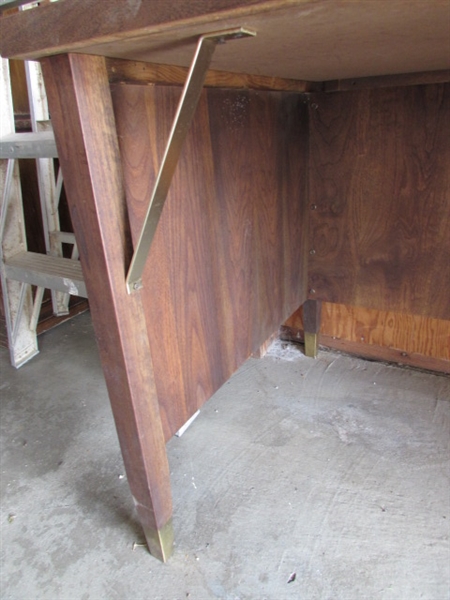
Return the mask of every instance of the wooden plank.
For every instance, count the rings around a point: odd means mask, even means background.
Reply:
[[[56,290],[61,292],[86,298],[87,294],[80,263],[77,261],[66,258],[47,255],[30,252],[21,252],[5,260],[5,271],[7,278],[52,290]]]
[[[165,65],[118,59],[108,58],[107,63],[110,83],[144,84],[156,84],[161,83],[179,85],[184,85],[189,68],[170,65]],[[322,85],[315,82],[302,81],[287,79],[221,71],[209,70],[206,76],[204,87],[211,87],[268,90],[277,91],[310,92],[322,90]]]
[[[207,90],[203,91],[192,127],[184,146],[144,273],[144,304],[166,439],[172,436],[183,424],[279,326],[306,297],[305,202],[307,143],[307,108],[302,95],[273,92]],[[177,105],[180,90],[172,86],[117,86],[112,87],[133,237],[139,234],[148,200]]]
[[[76,235],[104,372],[130,487],[150,550],[158,558],[165,560],[171,548],[171,501],[169,475],[163,432],[154,382],[149,344],[145,329],[145,317],[140,293],[128,297],[125,286],[125,270],[131,256],[119,152],[106,68],[103,58],[81,55],[61,56],[43,60],[44,74],[60,161],[64,172],[73,225]]]
[[[188,66],[194,51],[195,41],[201,33],[244,25],[258,32],[255,39],[242,41],[238,44],[225,44],[215,56],[211,68],[218,70],[310,81],[320,81],[448,69],[450,65],[448,26],[450,19],[450,2],[438,0],[192,0],[188,2],[151,0],[137,3],[109,0],[107,11],[98,0],[81,0],[77,2],[64,1],[3,18],[1,55],[19,58],[31,58],[68,51],[74,51],[171,65]]]
[[[36,58],[66,51],[83,50],[87,45],[108,44],[122,45],[127,38],[138,38],[176,27],[184,27],[192,21],[196,26],[206,23],[216,22],[230,16],[239,17],[263,10],[265,12],[279,5],[284,6],[291,4],[293,0],[211,0],[193,0],[183,3],[161,2],[157,0],[148,0],[141,2],[137,8],[125,5],[122,0],[110,0],[107,12],[96,0],[83,0],[81,9],[81,2],[58,2],[33,11],[8,16],[8,27],[4,27],[2,46],[2,55],[8,58],[10,53],[21,59]],[[56,42],[55,37],[48,32],[47,27],[53,27],[53,31],[60,30],[63,38]],[[25,31],[35,38],[30,44]],[[219,23],[216,30],[226,28]],[[19,35],[20,39],[14,39],[14,35]],[[117,56],[114,52],[106,55]]]
[[[315,95],[311,103],[310,229],[309,283],[310,297],[338,303],[446,319],[450,319],[450,201],[450,84],[434,85]]]
[[[414,353],[409,354],[402,350],[373,344],[365,344],[361,342],[350,341],[323,334],[320,335],[320,346],[323,348],[328,348],[367,359],[388,362],[436,372],[446,374],[450,374],[450,361]],[[284,341],[295,343],[304,343],[304,332],[287,326],[282,326],[280,330],[280,338]]]
[[[302,308],[303,314],[303,323],[304,331],[310,333],[314,334],[318,334],[320,330],[321,324],[321,313],[322,305],[321,301],[313,300],[310,299],[305,301]]]
[[[323,91],[327,92],[352,91],[374,88],[425,85],[441,83],[445,83],[450,81],[450,70],[431,71],[418,73],[410,73],[372,77],[365,77],[324,82]]]
[[[0,138],[0,159],[19,158],[23,159],[30,158],[57,158],[57,153],[56,146],[52,130],[38,133],[31,132],[27,133],[11,133]]]
[[[415,315],[323,302],[322,307],[320,345],[365,357],[393,362],[444,372],[450,372],[450,321]],[[293,341],[304,342],[303,329],[302,309],[300,308],[288,319],[282,328],[281,337]]]
[[[384,361],[407,366],[439,372],[439,373],[450,374],[450,361],[436,358],[432,358],[419,354],[409,354],[402,350],[375,345],[367,345],[362,343],[345,341],[330,336],[322,335],[320,339],[321,344],[327,347],[372,360]]]

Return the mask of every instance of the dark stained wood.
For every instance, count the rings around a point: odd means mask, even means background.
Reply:
[[[267,339],[260,346],[257,350],[252,353],[252,358],[260,359],[264,357],[272,344],[279,339],[279,328]]]
[[[450,84],[314,95],[311,102],[310,176],[310,228],[309,283],[310,297],[332,302],[446,319],[450,319]]]
[[[107,64],[110,83],[145,84],[161,83],[179,85],[183,85],[187,79],[188,68],[170,65],[165,65],[109,58]],[[322,91],[322,84],[314,82],[302,81],[287,79],[221,71],[209,70],[206,75],[204,86],[211,87],[266,90],[271,91],[286,91],[303,92]]]
[[[24,61],[11,60],[9,61],[10,73],[11,89],[13,104],[14,115],[28,117],[30,116],[30,112],[25,70]]]
[[[416,73],[409,73],[390,75],[385,75],[374,77],[365,77],[324,82],[323,89],[318,91],[332,92],[356,90],[373,88],[392,87],[423,85],[441,83],[445,83],[450,81],[450,70],[446,70],[432,71]]]
[[[309,299],[304,302],[303,307],[303,325],[304,331],[310,333],[314,334],[318,334],[320,330],[321,322],[321,312],[322,304],[320,300],[313,300]]]
[[[107,7],[97,0],[80,0],[72,2],[65,0],[1,19],[1,54],[6,57],[31,58],[64,52],[79,52],[172,65],[188,66],[194,53],[195,40],[203,33],[241,26],[253,29],[258,33],[256,38],[226,44],[214,55],[212,69],[301,80],[322,81],[445,69],[449,68],[449,39],[450,3],[445,0],[193,0],[186,1],[152,0],[139,1],[108,0]]]
[[[307,139],[307,108],[302,95],[273,92],[209,90],[203,92],[177,168],[145,270],[143,295],[157,387],[166,440],[182,425],[279,326],[306,297],[305,220]],[[137,237],[174,115],[180,91],[172,86],[132,86],[114,86],[113,91],[133,239]]]
[[[41,208],[36,168],[36,161],[33,159],[19,159],[20,180],[22,193],[22,200],[24,212],[26,234],[28,247],[29,251],[46,254],[46,251]]]
[[[171,518],[171,501],[168,466],[164,439],[152,370],[152,365],[141,295],[127,296],[125,284],[125,271],[130,259],[131,249],[117,138],[105,63],[104,58],[81,55],[62,55],[43,60],[43,66],[59,157],[64,174],[70,210],[81,258],[100,355],[131,491],[152,553],[163,558],[155,537],[156,531],[164,529]]]

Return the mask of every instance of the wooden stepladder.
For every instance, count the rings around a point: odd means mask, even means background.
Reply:
[[[1,59],[1,71],[0,187],[1,191],[0,230],[0,274],[8,343],[12,366],[19,367],[33,357],[38,351],[36,329],[45,289],[51,289],[53,313],[57,316],[68,314],[69,294],[87,297],[78,256],[74,234],[60,231],[58,208],[63,182],[61,170],[55,178],[54,158],[58,156],[49,117],[45,91],[39,63],[25,62],[32,131],[25,133],[15,133],[14,117],[8,61]],[[28,252],[26,238],[18,162],[22,158],[32,158],[36,160],[37,175],[46,250],[46,254]],[[71,258],[63,258],[62,243],[73,244]],[[32,286],[36,287],[34,294]]]

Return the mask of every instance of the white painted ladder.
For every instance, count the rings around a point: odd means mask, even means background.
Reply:
[[[58,208],[63,181],[60,169],[56,180],[53,159],[58,156],[49,118],[45,91],[39,63],[25,61],[32,128],[32,133],[15,133],[8,60],[1,59],[0,132],[0,184],[2,200],[0,212],[0,274],[11,363],[18,368],[38,353],[36,329],[45,288],[52,290],[53,313],[58,316],[68,314],[69,294],[87,297],[74,234],[60,231]],[[39,191],[46,249],[46,254],[39,254],[27,251],[21,188],[17,161],[21,158],[36,158]],[[73,244],[72,258],[63,258],[62,243]],[[32,285],[38,287],[33,301]]]

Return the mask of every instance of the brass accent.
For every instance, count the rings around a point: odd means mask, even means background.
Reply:
[[[167,562],[173,552],[174,535],[172,518],[159,530],[149,529],[144,528],[144,532],[148,546],[151,555],[163,562]]]
[[[229,40],[257,35],[243,28],[238,28],[203,35],[199,38],[195,54],[189,70],[160,167],[149,204],[143,226],[133,256],[126,280],[127,292],[131,294],[141,288],[141,280],[143,271],[171,183],[172,178],[176,168],[183,144],[198,103],[207,71],[211,62],[216,46]]]
[[[318,353],[318,334],[305,332],[304,334],[305,350],[305,354],[307,357],[316,358]]]

